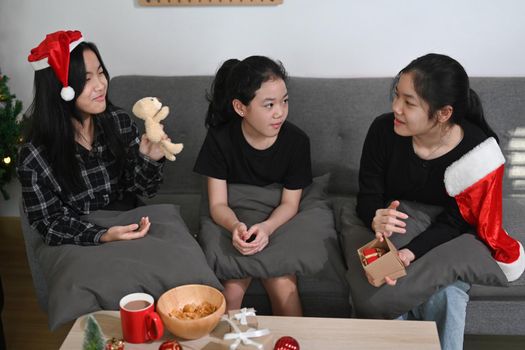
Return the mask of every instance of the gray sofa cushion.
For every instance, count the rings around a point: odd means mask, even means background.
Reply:
[[[329,176],[315,178],[311,186],[305,189],[298,214],[274,232],[267,247],[259,253],[249,256],[243,256],[232,245],[230,232],[215,224],[211,218],[203,212],[199,239],[209,263],[219,278],[225,280],[249,277],[262,278],[281,276],[285,274],[314,275],[322,275],[324,270],[330,267],[339,269],[340,275],[344,274],[341,254],[334,225],[333,216],[325,191]],[[236,184],[229,184],[228,189],[228,200],[230,206],[240,220],[250,226],[266,219],[280,202],[282,187],[278,185],[271,185],[264,187]]]
[[[374,238],[371,230],[362,223],[355,213],[355,205],[343,208],[342,233],[343,248],[349,269],[347,273],[347,279],[350,286],[354,310],[357,316],[371,318],[394,318],[425,302],[431,296],[440,289],[459,279],[472,283],[501,286],[507,286],[507,281],[501,270],[492,258],[487,247],[472,234],[464,234],[433,249],[407,267],[407,276],[398,279],[396,286],[392,287],[387,285],[376,288],[368,283],[356,252],[358,248]],[[406,235],[392,235],[392,242],[398,247],[402,246],[426,228],[441,210],[440,208],[402,201],[401,210],[409,215]]]
[[[21,225],[26,251],[27,258],[30,269],[38,303],[44,312],[48,312],[48,287],[41,265],[36,256],[36,250],[42,243],[42,237],[36,231],[32,229],[28,221],[28,219],[24,211],[22,201],[20,201],[19,210],[21,221]]]
[[[118,310],[119,299],[131,292],[145,292],[151,294],[156,299],[167,290],[182,284],[200,283],[222,289],[221,285],[207,264],[202,251],[180,217],[177,207],[165,204],[140,207],[126,212],[104,211],[94,212],[83,218],[104,227],[127,224],[139,221],[142,216],[149,216],[152,225],[148,234],[139,240],[111,242],[96,246],[77,246],[73,245],[47,246],[41,241],[36,250],[36,255],[41,264],[49,289],[48,315],[50,328],[55,329],[60,325],[85,314],[99,310]]]

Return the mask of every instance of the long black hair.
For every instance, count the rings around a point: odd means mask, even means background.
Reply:
[[[449,122],[459,125],[464,118],[477,125],[488,135],[498,139],[496,134],[486,121],[480,99],[476,92],[470,88],[469,78],[465,70],[460,63],[448,56],[440,54],[430,53],[414,60],[403,69],[399,73],[394,82],[395,87],[401,75],[411,73],[413,78],[413,82],[416,93],[429,104],[429,118],[433,118],[438,110],[447,105],[453,106],[453,113]]]
[[[261,87],[262,83],[274,79],[281,79],[286,82],[287,78],[287,73],[281,62],[277,62],[265,56],[250,56],[242,61],[235,59],[230,59],[224,62],[217,72],[211,87],[211,91],[206,95],[209,105],[205,121],[206,127],[215,127],[226,123],[238,116],[233,108],[232,101],[236,98],[245,105],[249,104],[255,96],[256,91]]]
[[[75,103],[78,97],[82,92],[86,83],[86,71],[83,53],[87,50],[92,51],[98,59],[108,82],[110,78],[96,45],[89,42],[82,42],[71,52],[68,81],[76,93],[74,99],[70,101],[65,101],[59,96],[62,85],[50,67],[35,72],[34,81],[34,96],[33,101],[27,112],[28,122],[24,132],[25,141],[31,142],[37,147],[42,147],[58,182],[68,191],[80,190],[86,187],[81,177],[79,164],[76,154],[75,129],[73,125],[73,118],[82,123],[82,116]],[[105,116],[110,105],[111,105],[106,93],[106,110],[99,116],[106,140],[111,151],[115,156],[119,169],[123,168],[125,147],[113,119]]]

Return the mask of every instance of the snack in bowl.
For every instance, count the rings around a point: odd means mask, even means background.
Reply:
[[[180,286],[169,290],[161,295],[157,303],[157,312],[160,316],[165,326],[173,335],[186,339],[197,339],[210,333],[217,325],[226,308],[226,303],[224,297],[220,291],[212,287],[205,285],[192,284]],[[191,312],[203,316],[196,318],[192,318]],[[203,314],[208,311],[208,315]],[[200,306],[201,310],[197,311]]]
[[[176,317],[183,320],[193,319],[197,319],[208,316],[217,310],[217,307],[206,301],[198,305],[194,303],[184,305],[182,309],[173,309],[169,316]]]

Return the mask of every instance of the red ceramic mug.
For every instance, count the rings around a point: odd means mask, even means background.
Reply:
[[[126,342],[133,343],[143,343],[154,340],[160,339],[163,335],[164,329],[163,324],[159,316],[154,310],[154,300],[151,295],[144,293],[134,293],[127,295],[120,300],[120,313],[123,337]]]

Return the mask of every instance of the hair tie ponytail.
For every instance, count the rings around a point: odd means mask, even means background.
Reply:
[[[469,88],[468,93],[468,105],[469,111],[475,111],[479,110],[481,106],[481,102],[478,95],[477,94],[472,88]]]
[[[492,129],[487,122],[485,118],[483,109],[480,98],[476,92],[471,88],[469,88],[468,95],[468,110],[466,114],[466,119],[479,126],[489,137],[494,137],[498,143],[499,141],[497,135]]]
[[[233,111],[230,101],[231,90],[229,85],[229,79],[232,74],[232,71],[237,67],[240,62],[238,59],[230,59],[225,61],[218,70],[211,86],[211,91],[207,93],[206,97],[209,103],[208,110],[206,115],[205,124],[206,127],[213,127],[218,126],[227,122],[231,119]]]

